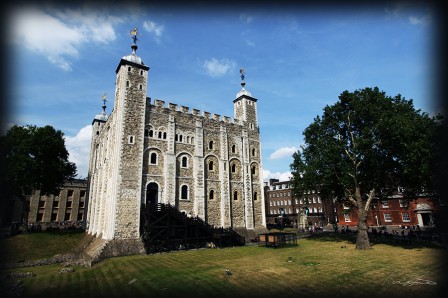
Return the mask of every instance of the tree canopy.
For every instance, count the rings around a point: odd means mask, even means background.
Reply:
[[[387,191],[400,186],[410,193],[434,191],[436,181],[435,177],[436,173],[435,164],[440,155],[439,136],[441,117],[431,117],[426,113],[414,108],[413,100],[407,100],[400,95],[390,97],[376,87],[357,90],[353,92],[345,91],[339,96],[339,101],[333,105],[324,107],[322,116],[317,116],[314,120],[303,132],[305,143],[293,156],[292,171],[294,189],[298,195],[304,190],[318,187],[324,195],[346,200],[359,210],[358,231],[366,229],[366,216],[370,202],[374,196],[382,192],[387,196]],[[358,232],[357,247],[369,248],[368,239],[361,245]],[[364,219],[364,226],[360,225]]]
[[[27,126],[19,126],[15,125],[10,128],[5,135],[0,137],[0,156],[2,167],[4,172],[1,179],[3,189],[10,194],[25,200],[25,195],[28,190],[37,189],[46,194],[52,194],[56,193],[66,180],[74,177],[76,173],[76,165],[68,160],[69,154],[65,147],[63,134],[60,130],[56,130],[51,126],[38,127],[29,125]]]

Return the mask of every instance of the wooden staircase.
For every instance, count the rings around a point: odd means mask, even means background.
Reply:
[[[147,253],[151,253],[178,250],[206,247],[207,245],[217,247],[240,246],[245,244],[245,238],[230,228],[217,228],[208,224],[199,217],[189,217],[174,207],[170,205],[160,203],[141,207],[141,233],[143,242]]]

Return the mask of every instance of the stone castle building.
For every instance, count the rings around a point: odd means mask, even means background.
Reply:
[[[87,217],[87,232],[107,240],[138,242],[140,235],[140,211],[143,204],[167,203],[190,216],[198,216],[211,225],[252,230],[266,227],[262,172],[261,145],[257,114],[257,100],[245,88],[244,73],[241,69],[242,87],[233,101],[234,109],[233,118],[194,109],[158,100],[152,100],[146,96],[149,68],[136,53],[137,46],[135,36],[131,54],[122,58],[116,70],[116,90],[113,112],[107,117],[103,104],[103,112],[94,117],[89,170],[89,197]]]

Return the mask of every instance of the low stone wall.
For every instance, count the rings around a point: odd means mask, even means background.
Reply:
[[[102,259],[119,256],[132,255],[145,254],[146,252],[143,243],[140,239],[114,239],[107,242],[100,255],[98,259]]]
[[[44,266],[53,264],[64,263],[64,266],[67,266],[68,264],[72,265],[85,266],[89,266],[87,261],[79,255],[75,254],[59,254],[50,258],[38,260],[34,260],[19,262],[1,264],[2,268],[8,269],[17,268],[22,268],[40,266]]]
[[[252,229],[242,228],[233,228],[233,230],[242,236],[245,237],[245,241],[246,243],[250,243],[253,241],[251,240],[257,239],[258,235],[259,234],[263,233],[267,233],[268,231],[265,227],[261,227],[261,228]]]

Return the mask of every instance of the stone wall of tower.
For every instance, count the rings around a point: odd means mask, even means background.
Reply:
[[[115,115],[113,113],[108,119],[107,123],[103,126],[98,135],[92,138],[92,143],[91,160],[89,168],[89,181],[90,185],[89,202],[89,206],[87,214],[87,227],[88,233],[99,236],[101,235],[104,239],[112,239],[114,236],[114,223],[115,215],[114,211],[116,198],[116,192],[117,186],[116,179],[118,172],[118,166],[117,166],[119,143],[116,141],[118,128]]]
[[[122,60],[117,70],[116,89],[114,109],[106,122],[94,134],[92,138],[92,146],[89,169],[89,207],[87,215],[87,224],[88,232],[108,240],[115,239],[139,239],[139,233],[142,173],[144,138],[144,125],[146,98],[147,67],[142,67]]]
[[[120,94],[120,89],[124,89],[124,94],[118,98],[123,107],[119,114],[121,117],[117,118],[121,134],[118,139],[121,145],[119,153],[117,198],[115,204],[114,239],[127,239],[131,238],[138,239],[140,235],[139,229],[140,221],[141,192],[143,159],[146,98],[147,72],[148,68],[144,68],[126,62],[122,63],[117,72],[118,76],[123,79],[117,85],[117,93]]]
[[[146,203],[147,188],[150,183],[155,183],[158,187],[159,201],[174,205],[180,210],[191,216],[199,216],[215,226],[227,226],[252,228],[263,226],[262,204],[263,200],[262,184],[259,179],[261,172],[260,168],[259,134],[257,129],[249,130],[247,125],[239,120],[193,109],[191,113],[188,107],[180,107],[171,103],[166,106],[164,101],[156,100],[147,105],[145,123],[145,141],[143,165],[143,178],[142,201]],[[182,187],[186,187],[188,191],[187,197],[182,197]],[[256,174],[251,175],[251,164],[257,167]],[[158,158],[151,163],[151,153],[156,153]],[[255,149],[256,156],[251,156],[252,149]]]
[[[256,106],[256,99],[244,95],[235,101],[235,119],[170,103],[166,106],[164,101],[146,99],[147,77],[148,67],[122,60],[117,69],[116,89],[114,109],[107,121],[96,128],[92,141],[89,175],[90,184],[89,205],[87,216],[89,233],[111,240],[136,239],[140,238],[140,208],[142,204],[167,203],[177,207],[181,211],[191,216],[199,216],[210,224],[217,226],[254,229],[265,225],[260,136],[257,123]]]

